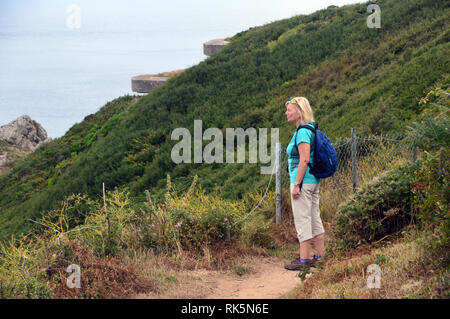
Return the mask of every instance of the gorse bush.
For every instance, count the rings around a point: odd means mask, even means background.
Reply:
[[[450,126],[449,111],[450,102],[449,97],[450,90],[448,86],[433,88],[421,102],[425,105],[422,121],[412,124],[408,132],[409,138],[413,140],[426,151],[424,156],[423,165],[415,173],[412,186],[413,198],[412,203],[414,215],[418,218],[420,228],[424,230],[427,238],[425,246],[431,263],[447,271],[447,281],[448,279],[448,267],[450,263],[450,256],[448,248],[450,244],[450,214],[448,209],[450,196],[449,177],[450,165],[449,161],[450,155],[450,138],[448,130]]]
[[[450,77],[448,77],[445,83],[446,87],[443,88],[439,86],[429,91],[427,95],[418,102],[424,107],[421,118],[419,122],[413,122],[407,131],[409,139],[420,148],[428,152],[432,152],[440,150],[444,152],[449,150],[450,143],[449,120],[449,111],[450,103],[449,99],[450,91],[448,87],[450,81]]]
[[[68,198],[76,205],[89,206],[92,212],[87,215],[82,225],[67,232],[71,239],[90,248],[99,256],[114,255],[119,251],[128,249],[151,248],[158,252],[181,252],[185,250],[196,252],[202,251],[203,247],[225,239],[226,229],[230,232],[231,240],[238,240],[242,234],[243,220],[250,216],[245,216],[251,205],[258,201],[262,194],[256,193],[250,193],[245,199],[238,201],[225,201],[218,192],[207,195],[205,191],[197,185],[197,177],[194,177],[191,185],[185,194],[180,194],[167,175],[167,190],[164,202],[154,204],[149,196],[148,201],[145,205],[133,203],[130,199],[128,191],[115,190],[108,193],[104,200],[95,202],[84,196],[80,195]],[[273,196],[267,196],[264,202],[269,202]],[[260,214],[265,206],[261,206],[258,212]]]
[[[67,226],[58,228],[59,234],[63,234],[84,247],[88,247],[98,256],[116,255],[120,251],[129,249],[150,248],[158,252],[170,252],[187,250],[192,251],[200,251],[205,246],[224,239],[226,228],[232,229],[231,233],[235,239],[240,236],[241,225],[236,222],[243,218],[248,205],[247,201],[225,201],[218,193],[208,195],[200,188],[196,190],[196,176],[187,192],[183,196],[176,191],[175,186],[171,183],[170,176],[167,176],[167,191],[164,202],[154,205],[150,198],[146,205],[137,205],[130,200],[129,192],[125,190],[115,190],[108,193],[103,200],[95,201],[90,200],[86,195],[74,195],[69,197],[63,206],[65,212],[76,210],[80,205],[85,210],[91,211],[85,218],[82,224],[70,230],[67,228],[69,223],[66,219],[71,219],[66,215],[59,215],[55,216],[50,212],[39,224],[49,226],[55,223]]]
[[[405,139],[401,140],[394,140],[389,136],[359,136],[357,139],[356,164],[357,180],[357,189],[360,189],[370,182],[379,174],[403,163],[411,161],[412,157],[412,146],[411,142]],[[334,218],[339,205],[353,194],[353,176],[352,167],[351,144],[351,140],[345,140],[337,149],[339,160],[339,164],[338,171],[330,178],[321,180],[320,191],[320,207],[322,219],[327,222],[331,222]]]
[[[129,194],[126,190],[122,191],[116,189],[106,195],[103,201],[92,201],[85,195],[77,195],[77,204],[82,202],[86,205],[88,205],[92,208],[92,212],[87,215],[83,224],[77,227],[70,232],[70,239],[85,247],[88,247],[98,256],[116,255],[119,251],[131,248],[137,245],[135,236],[133,232],[132,221],[135,216],[135,210],[131,205]]]
[[[339,206],[335,221],[335,227],[333,235],[334,241],[337,246],[341,248],[355,248],[358,244],[371,243],[387,235],[392,234],[401,229],[411,221],[411,191],[410,186],[416,166],[411,164],[404,164],[382,174],[366,185],[359,191],[355,195],[351,195],[348,200]]]
[[[45,298],[51,298],[53,295],[51,288],[46,281],[45,267],[57,258],[51,243],[47,247],[43,243],[44,241],[37,238],[32,238],[32,236],[25,236],[19,240],[12,240],[6,243],[0,245],[0,299],[11,298],[22,298],[26,299]]]
[[[272,219],[267,219],[263,214],[259,214],[244,224],[243,235],[243,242],[249,246],[253,246],[267,248],[276,248],[276,244],[270,232],[273,221]]]
[[[201,252],[204,247],[227,240],[226,233],[230,236],[229,240],[236,242],[241,241],[250,246],[273,247],[273,240],[269,234],[269,228],[274,216],[274,204],[275,192],[264,193],[259,191],[248,193],[242,200],[232,201],[223,199],[218,191],[209,195],[200,187],[196,189],[197,176],[193,181],[185,195],[180,196],[173,186],[168,175],[167,182],[168,189],[164,202],[156,206],[151,203],[150,208],[152,224],[158,235],[156,242],[158,247],[163,247],[167,250],[188,250],[192,252]]]
[[[205,246],[220,240],[224,240],[225,230],[228,226],[230,230],[232,225],[243,217],[246,207],[244,201],[227,201],[221,198],[218,193],[207,195],[203,189],[195,189],[196,185],[197,177],[195,177],[190,187],[184,196],[180,196],[173,186],[168,175],[167,182],[167,186],[168,190],[166,194],[165,200],[162,204],[152,207],[151,212],[151,218],[158,235],[157,241],[159,246],[164,245],[166,249],[173,248],[181,250],[199,251]],[[239,236],[240,227],[237,227],[233,233],[235,237]]]
[[[372,243],[388,235],[395,233],[414,220],[421,228],[430,230],[430,234],[435,234],[435,238],[430,240],[430,245],[437,247],[448,247],[449,227],[448,199],[450,195],[448,176],[449,166],[449,147],[448,128],[450,124],[448,116],[448,89],[432,89],[422,103],[427,103],[430,99],[434,101],[432,105],[426,108],[421,121],[413,123],[409,128],[407,139],[425,150],[423,158],[415,163],[404,163],[391,170],[385,172],[374,179],[340,206],[336,217],[332,243],[336,248],[353,248],[362,243]]]

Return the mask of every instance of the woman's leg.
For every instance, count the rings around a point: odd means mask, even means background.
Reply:
[[[297,235],[300,245],[300,258],[305,259],[301,256],[306,256],[311,249],[311,239],[313,238],[311,224],[311,195],[308,190],[308,184],[304,184],[300,193],[300,196],[296,199],[291,198],[291,204],[293,213],[295,228],[296,226]],[[294,184],[291,183],[291,193]],[[309,254],[306,258],[309,259]]]
[[[303,259],[311,259],[311,239],[310,239],[300,243],[300,258]]]
[[[309,260],[309,262],[296,259],[290,264],[285,265],[285,268],[289,270],[300,270],[309,268],[311,264],[311,244],[313,240],[311,217],[311,192],[310,188],[313,187],[309,184],[303,184],[299,197],[295,200],[291,195],[291,202],[294,220],[295,225],[299,242],[299,250],[300,258],[304,260]],[[291,193],[293,189],[293,185],[291,182]]]
[[[312,189],[311,198],[312,205],[311,206],[311,212],[312,232],[314,239],[314,244],[315,252],[317,256],[323,256],[324,252],[324,229],[322,221],[320,216],[319,201],[319,182],[318,184],[314,184],[314,188]]]
[[[321,235],[317,235],[314,239],[314,245],[315,251],[317,255],[318,256],[323,256],[324,252],[324,234],[319,234]]]

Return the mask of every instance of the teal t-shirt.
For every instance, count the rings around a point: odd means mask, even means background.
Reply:
[[[310,144],[311,151],[310,156],[310,162],[313,166],[314,146],[314,133],[308,129],[302,128],[297,131],[295,131],[290,142],[287,147],[286,151],[288,155],[288,164],[290,179],[290,183],[295,183],[296,178],[297,174],[300,157],[298,151],[298,145],[303,142]],[[320,179],[317,178],[309,172],[310,170],[309,165],[308,165],[303,179],[303,183],[319,183]],[[306,124],[314,127],[313,121]],[[293,148],[295,144],[295,149]],[[296,139],[296,142],[293,140]]]

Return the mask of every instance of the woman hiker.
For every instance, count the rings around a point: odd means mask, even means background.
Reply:
[[[310,267],[314,267],[316,262],[322,258],[324,251],[324,228],[320,217],[319,202],[319,184],[320,180],[310,173],[308,163],[313,165],[314,145],[314,133],[310,130],[306,128],[297,129],[302,125],[309,125],[314,127],[314,121],[313,112],[308,100],[304,97],[295,97],[285,103],[287,120],[295,125],[296,129],[290,142],[287,147],[288,161],[288,167],[290,178],[291,203],[295,225],[299,242],[299,257],[284,266],[289,270],[309,270]],[[311,242],[314,241],[314,246],[316,255],[311,256]]]

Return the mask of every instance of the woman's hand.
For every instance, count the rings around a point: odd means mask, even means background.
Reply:
[[[291,194],[294,200],[298,199],[298,198],[300,195],[300,189],[299,185],[294,185],[293,189],[292,190]]]

